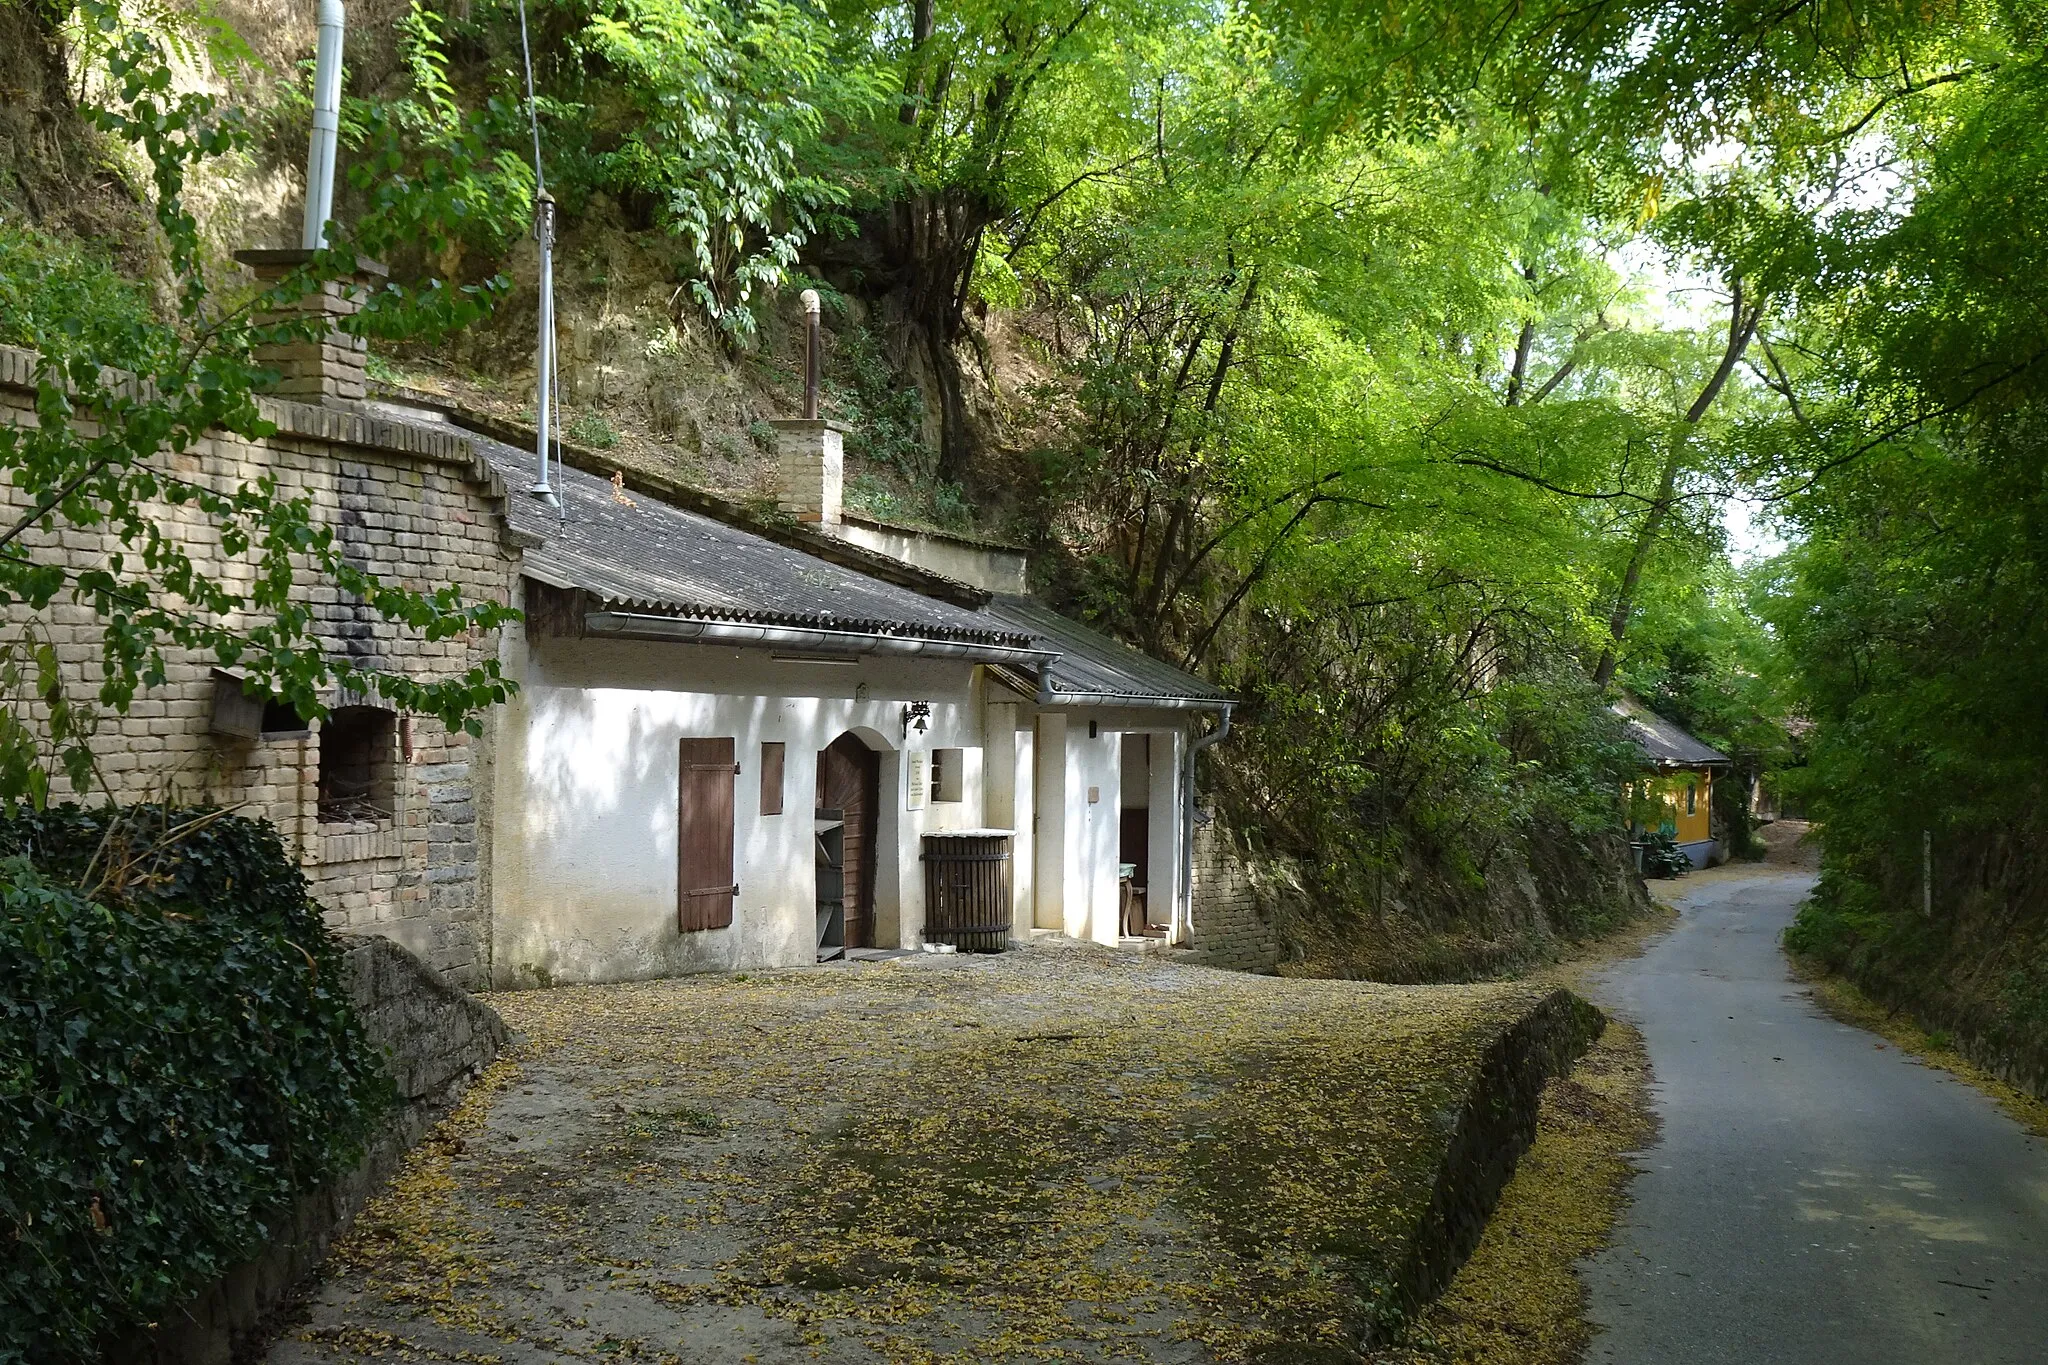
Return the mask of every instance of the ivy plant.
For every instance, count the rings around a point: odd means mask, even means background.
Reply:
[[[355,1163],[393,1101],[392,1084],[357,1019],[336,942],[273,826],[215,811],[151,807],[90,811],[67,805],[36,813],[19,805],[0,811],[0,996],[0,1365],[114,1359],[111,1344],[152,1322],[259,1248],[288,1212],[290,1201]]]

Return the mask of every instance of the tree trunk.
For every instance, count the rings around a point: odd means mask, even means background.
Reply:
[[[899,108],[899,121],[907,126],[915,123],[924,95],[923,62],[923,49],[933,30],[934,18],[934,0],[914,0],[911,43],[905,78],[904,98]]]
[[[1683,461],[1689,430],[1703,420],[1746,350],[1760,319],[1761,305],[1747,305],[1740,277],[1732,281],[1732,302],[1728,337],[1723,355],[1714,372],[1684,416],[1682,428],[1673,433],[1657,493],[1638,528],[1636,538],[1610,618],[1610,635],[1591,677],[1596,686],[1605,688],[1611,681],[1618,666],[1618,653],[1632,616],[1636,594],[1651,551],[1675,502],[1677,478]]]
[[[1657,495],[1649,507],[1639,528],[1610,619],[1610,639],[1604,647],[1592,678],[1595,686],[1604,688],[1611,680],[1618,664],[1618,650],[1627,630],[1644,567],[1671,508],[1686,441],[1686,432],[1680,431],[1672,436]]]

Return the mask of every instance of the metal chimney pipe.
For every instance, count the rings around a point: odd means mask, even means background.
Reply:
[[[536,412],[538,479],[527,491],[552,504],[557,499],[549,479],[550,448],[553,426],[554,351],[555,331],[552,251],[555,235],[555,202],[551,194],[542,189],[536,197],[534,231],[539,247],[538,370]]]
[[[345,11],[342,0],[320,0],[318,12],[318,41],[302,247],[312,251],[326,246],[326,224],[331,216],[337,149],[344,47]]]
[[[802,292],[800,299],[806,319],[806,372],[803,417],[807,420],[816,420],[819,414],[820,368],[821,364],[820,329],[821,300],[817,291],[808,289]]]

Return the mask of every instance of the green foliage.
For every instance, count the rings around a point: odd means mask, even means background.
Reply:
[[[41,338],[54,334],[74,337],[81,348],[112,356],[137,356],[145,362],[162,358],[173,337],[155,326],[150,299],[142,284],[122,278],[105,259],[71,242],[57,240],[32,228],[0,221],[0,344],[33,349]]]
[[[142,806],[118,812],[65,806],[35,812],[17,806],[0,818],[0,955],[10,964],[0,991],[0,1273],[0,1362],[94,1361],[109,1337],[155,1320],[196,1289],[255,1251],[293,1199],[356,1162],[391,1101],[390,1081],[364,1037],[342,984],[340,950],[271,826],[217,811]]]
[[[820,136],[831,122],[861,117],[882,93],[870,68],[834,62],[833,29],[812,7],[778,0],[597,0],[584,11],[575,45],[586,61],[582,76],[604,125],[615,132],[590,150],[594,183],[613,192],[651,196],[665,229],[682,243],[687,253],[686,283],[698,307],[730,342],[751,342],[759,328],[755,309],[781,284],[804,246],[820,232],[843,225],[849,190],[834,178],[816,173]]]
[[[1800,702],[1816,724],[1805,783],[1815,814],[1828,826],[1827,858],[1844,885],[1897,886],[1917,877],[1920,830],[1944,840],[2002,828],[2023,844],[2048,813],[2048,680],[2037,665],[2047,647],[2048,494],[2039,477],[2048,448],[2048,327],[2042,322],[2048,252],[2036,223],[2013,210],[2020,196],[2048,191],[2048,160],[2028,149],[1991,154],[2027,120],[2048,114],[2048,69],[2036,50],[1896,114],[1890,133],[1919,156],[1911,204],[1841,227],[1840,270],[1809,287],[1807,358],[1792,377],[1807,399],[1797,443],[1771,468],[1800,541],[1775,568],[1764,606],[1795,661]]]
[[[342,131],[351,183],[368,197],[371,219],[379,232],[438,256],[459,244],[495,258],[528,229],[536,188],[534,169],[527,158],[527,118],[520,104],[501,95],[486,98],[478,109],[465,109],[451,78],[445,21],[415,0],[399,22],[399,51],[412,88],[402,97],[389,100],[344,100]],[[310,107],[310,89],[293,88],[298,98],[281,107]]]
[[[567,433],[571,439],[595,449],[610,449],[618,443],[619,435],[615,428],[600,414],[593,412],[581,412],[572,417],[567,424]]]
[[[962,485],[939,476],[936,454],[924,438],[925,403],[917,387],[904,381],[889,364],[874,333],[863,325],[839,332],[821,397],[831,414],[849,426],[845,453],[863,469],[850,480],[846,495],[857,509],[884,520],[925,523],[944,529],[963,530],[972,527],[976,510]]]
[[[1674,878],[1686,876],[1692,869],[1691,859],[1678,846],[1674,835],[1661,829],[1646,834],[1643,839],[1642,869],[1646,877],[1663,878]]]
[[[868,473],[858,473],[846,482],[844,493],[848,507],[869,516],[888,521],[901,519],[906,513],[902,498],[885,480]]]
[[[1861,206],[1813,216],[1787,278],[1799,312],[1771,371],[1789,416],[1749,443],[1757,481],[1774,496],[1793,543],[1760,585],[1759,600],[1790,664],[1789,688],[1813,729],[1803,741],[1805,764],[1785,778],[1824,830],[1823,878],[1787,942],[1850,974],[1888,1004],[1914,1007],[2026,1069],[2048,1065],[2048,1018],[2039,944],[2048,941],[2040,850],[2048,845],[2048,626],[2048,492],[2040,476],[2048,461],[2048,243],[2028,206],[2048,191],[2048,156],[2019,132],[2048,114],[2048,67],[2038,6],[1887,14],[1877,33],[1910,53],[1895,87],[1857,95],[1864,142],[1880,147],[1894,183],[1858,186],[1855,166],[1834,160],[1815,169],[1833,196],[1860,189]]]
[[[834,415],[851,427],[845,442],[847,457],[870,465],[888,468],[915,482],[934,476],[935,454],[923,438],[924,398],[915,386],[903,381],[884,356],[878,338],[866,327],[851,327],[838,332],[822,396]]]
[[[1616,826],[1620,783],[1632,764],[1590,672],[1632,551],[1649,546],[1647,583],[1695,572],[1720,551],[1705,501],[1721,426],[1687,419],[1726,360],[1720,328],[1672,326],[1638,306],[1606,257],[1602,222],[1547,189],[1537,164],[1502,125],[1475,118],[1463,132],[1391,146],[1362,137],[1305,138],[1276,37],[1243,11],[1143,50],[1122,125],[1088,125],[1105,144],[1068,169],[1082,182],[1042,212],[995,226],[1060,316],[1048,332],[1061,376],[1032,397],[1069,417],[1066,439],[1040,454],[1043,504],[1068,592],[1096,617],[1166,658],[1215,671],[1246,697],[1261,738],[1226,757],[1243,814],[1323,865],[1340,897],[1361,884],[1353,871],[1418,854],[1456,876],[1475,880],[1493,856],[1537,827],[1582,835]],[[1674,490],[1659,491],[1665,451],[1683,457]]]
[[[16,625],[0,638],[0,683],[11,695],[0,721],[0,799],[45,800],[56,768],[81,792],[89,786],[93,716],[123,710],[167,676],[166,652],[176,647],[243,669],[254,685],[310,716],[324,714],[321,696],[341,688],[477,731],[476,711],[509,694],[494,659],[451,679],[425,682],[328,654],[302,588],[308,576],[331,585],[421,638],[440,641],[499,625],[512,615],[498,604],[465,602],[454,587],[425,590],[383,580],[352,563],[306,497],[284,496],[272,475],[226,484],[187,477],[179,460],[214,431],[257,440],[273,432],[256,399],[270,377],[253,359],[258,344],[311,340],[322,321],[252,322],[252,318],[302,297],[316,280],[347,275],[357,257],[407,243],[437,249],[452,241],[446,179],[429,172],[409,180],[372,161],[351,168],[371,207],[351,231],[265,295],[245,300],[219,294],[185,192],[192,173],[244,148],[251,130],[237,107],[177,79],[178,41],[99,0],[84,0],[77,11],[100,61],[89,116],[104,135],[137,153],[150,178],[142,193],[157,223],[172,311],[159,319],[86,253],[60,249],[39,256],[37,240],[12,230],[0,239],[0,297],[7,298],[6,336],[37,353],[34,425],[0,425],[0,467],[13,487],[16,510],[0,528],[0,606],[13,607]],[[379,337],[424,337],[470,322],[502,283],[455,289],[433,281],[418,290],[391,285],[372,294],[349,327]],[[101,627],[97,686],[91,702],[68,695],[72,680],[54,666],[43,624],[64,603],[86,607]],[[82,567],[61,543],[82,534],[105,542],[108,554]],[[240,49],[223,29],[206,29],[230,69]],[[214,539],[226,564],[216,569],[196,547]]]

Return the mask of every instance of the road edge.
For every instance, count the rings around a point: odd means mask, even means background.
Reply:
[[[1937,1033],[1923,1029],[1909,1010],[1886,1007],[1846,977],[1827,969],[1820,961],[1781,945],[1791,975],[1821,1011],[1839,1022],[1873,1034],[1925,1064],[1948,1073],[1990,1098],[2005,1114],[2037,1137],[2048,1138],[2048,1101],[1999,1078],[1953,1046],[1943,1044]]]

